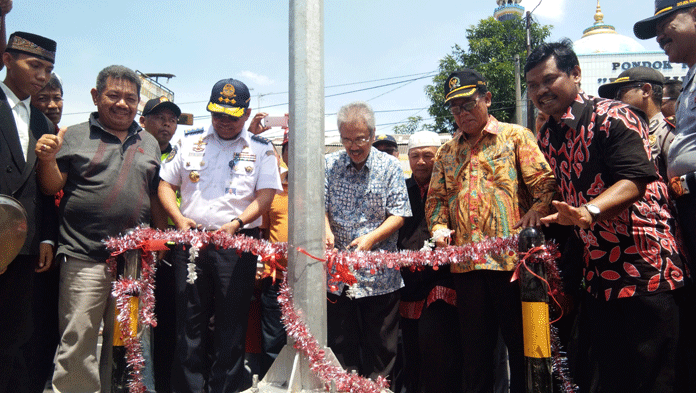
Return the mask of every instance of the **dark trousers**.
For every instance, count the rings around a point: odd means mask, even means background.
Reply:
[[[676,199],[677,214],[685,245],[688,253],[687,258],[688,263],[692,276],[696,275],[696,191],[692,194],[684,195]]]
[[[428,307],[424,307],[419,319],[413,319],[401,318],[401,324],[404,354],[404,366],[403,373],[405,378],[406,392],[411,393],[455,393],[461,390],[461,375],[462,363],[461,344],[457,308],[442,301],[436,301]]]
[[[457,295],[457,306],[461,330],[463,363],[462,392],[490,392],[494,391],[496,363],[495,351],[498,340],[498,332],[500,332],[507,347],[510,370],[510,393],[524,392],[524,377],[525,373],[520,292],[518,282],[510,282],[512,272],[489,271],[473,271],[465,273],[453,273],[454,282]]]
[[[272,277],[267,277],[262,281],[261,304],[261,332],[263,357],[261,367],[260,379],[263,377],[277,357],[279,353],[285,345],[287,340],[286,334],[282,320],[282,313],[277,298],[280,284],[283,279],[279,279],[274,283]]]
[[[58,306],[60,275],[60,270],[58,266],[54,266],[48,271],[40,273],[33,273],[32,306],[33,332],[30,339],[22,348],[25,363],[29,372],[29,378],[26,383],[29,392],[42,393],[47,381],[51,378],[54,368],[54,358],[60,339],[58,320]]]
[[[341,364],[345,369],[356,370],[361,375],[374,379],[378,376],[389,377],[396,362],[399,319],[398,309],[400,297],[399,291],[381,295],[352,299],[347,297],[345,291],[339,296],[328,293],[327,314],[327,343]]]
[[[237,392],[244,389],[244,368],[245,338],[250,300],[252,296],[257,257],[249,253],[238,254],[236,249],[216,249],[211,245],[200,250],[196,263],[197,279],[192,285],[187,283],[187,267],[189,252],[188,245],[185,251],[177,250],[174,260],[176,289],[176,322],[177,330],[176,349],[171,382],[172,391],[177,393],[202,392],[220,393]],[[214,328],[211,333],[209,328],[211,317],[214,317]]]
[[[11,392],[24,392],[26,388],[25,382],[28,378],[26,365],[20,349],[29,339],[32,333],[31,300],[33,271],[36,257],[28,256],[17,256],[0,277],[0,393]]]
[[[680,291],[671,291],[608,301],[599,300],[589,297],[585,298],[584,310],[587,314],[588,322],[589,359],[592,376],[589,388],[582,391],[597,392],[647,392],[662,393],[678,391],[677,384],[677,368],[680,342]]]
[[[170,384],[172,372],[172,366],[175,353],[176,334],[175,299],[175,281],[174,267],[161,262],[158,266],[155,278],[155,313],[157,317],[158,324],[153,329],[153,367],[155,383],[155,390],[158,392],[171,392]],[[167,254],[165,259],[171,263],[174,261],[174,249]]]

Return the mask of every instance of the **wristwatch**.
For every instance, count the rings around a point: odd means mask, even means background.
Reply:
[[[592,219],[591,223],[597,222],[597,218],[601,211],[600,210],[596,205],[589,203],[587,203],[583,205],[587,210],[590,214]]]
[[[233,222],[238,221],[239,225],[239,228],[237,229],[241,229],[244,225],[244,222],[238,217],[233,218],[230,222]]]

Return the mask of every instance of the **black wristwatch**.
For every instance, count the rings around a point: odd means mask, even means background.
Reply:
[[[236,217],[231,220],[231,222],[233,222],[238,221],[239,225],[239,229],[240,229],[244,226],[244,222],[238,217]]]

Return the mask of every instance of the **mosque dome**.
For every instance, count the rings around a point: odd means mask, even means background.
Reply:
[[[586,55],[604,53],[626,53],[645,52],[646,50],[639,42],[632,38],[617,33],[613,26],[604,23],[600,5],[598,0],[596,12],[594,17],[595,23],[590,27],[583,31],[583,36],[573,44],[573,49],[577,55]]]

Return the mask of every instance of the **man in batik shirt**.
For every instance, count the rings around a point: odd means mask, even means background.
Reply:
[[[325,185],[328,244],[334,243],[339,250],[366,251],[380,250],[396,251],[398,230],[411,213],[404,175],[398,159],[391,155],[383,154],[371,145],[375,138],[375,126],[374,113],[368,104],[363,102],[354,102],[341,108],[338,113],[338,127],[345,150],[327,155]],[[399,318],[398,308],[400,297],[398,290],[404,285],[399,270],[385,267],[372,270],[364,269],[356,272],[357,283],[349,286],[344,283],[328,282],[327,326],[329,346],[345,368],[356,370],[362,375],[372,378],[390,375],[396,359]]]
[[[487,112],[493,96],[486,88],[487,80],[475,70],[465,69],[450,74],[445,85],[445,99],[459,129],[454,138],[441,147],[436,156],[426,204],[426,217],[437,244],[441,247],[447,245],[444,237],[439,234],[440,230],[452,230],[451,244],[459,246],[493,237],[506,237],[516,234],[522,227],[539,225],[541,217],[548,213],[555,186],[554,179],[531,131],[521,126],[499,122]],[[518,282],[511,280],[518,256],[506,254],[502,255],[483,255],[477,260],[458,261],[451,266],[457,298],[464,364],[462,392],[493,391],[495,370],[494,353],[500,330],[509,352],[511,392],[524,392],[524,364],[520,292]]]
[[[541,45],[530,54],[525,69],[529,95],[538,109],[550,115],[539,135],[540,145],[552,168],[559,184],[562,202],[553,202],[558,212],[543,218],[541,222],[575,226],[576,233],[584,244],[584,286],[589,294],[583,301],[583,310],[587,318],[581,334],[589,339],[589,366],[584,368],[592,370],[590,386],[580,386],[584,390],[607,392],[671,392],[677,390],[677,367],[681,362],[678,355],[680,330],[680,288],[684,286],[684,266],[674,238],[675,222],[668,209],[667,186],[658,180],[655,165],[651,160],[647,125],[624,103],[586,96],[580,89],[581,71],[570,41]]]

